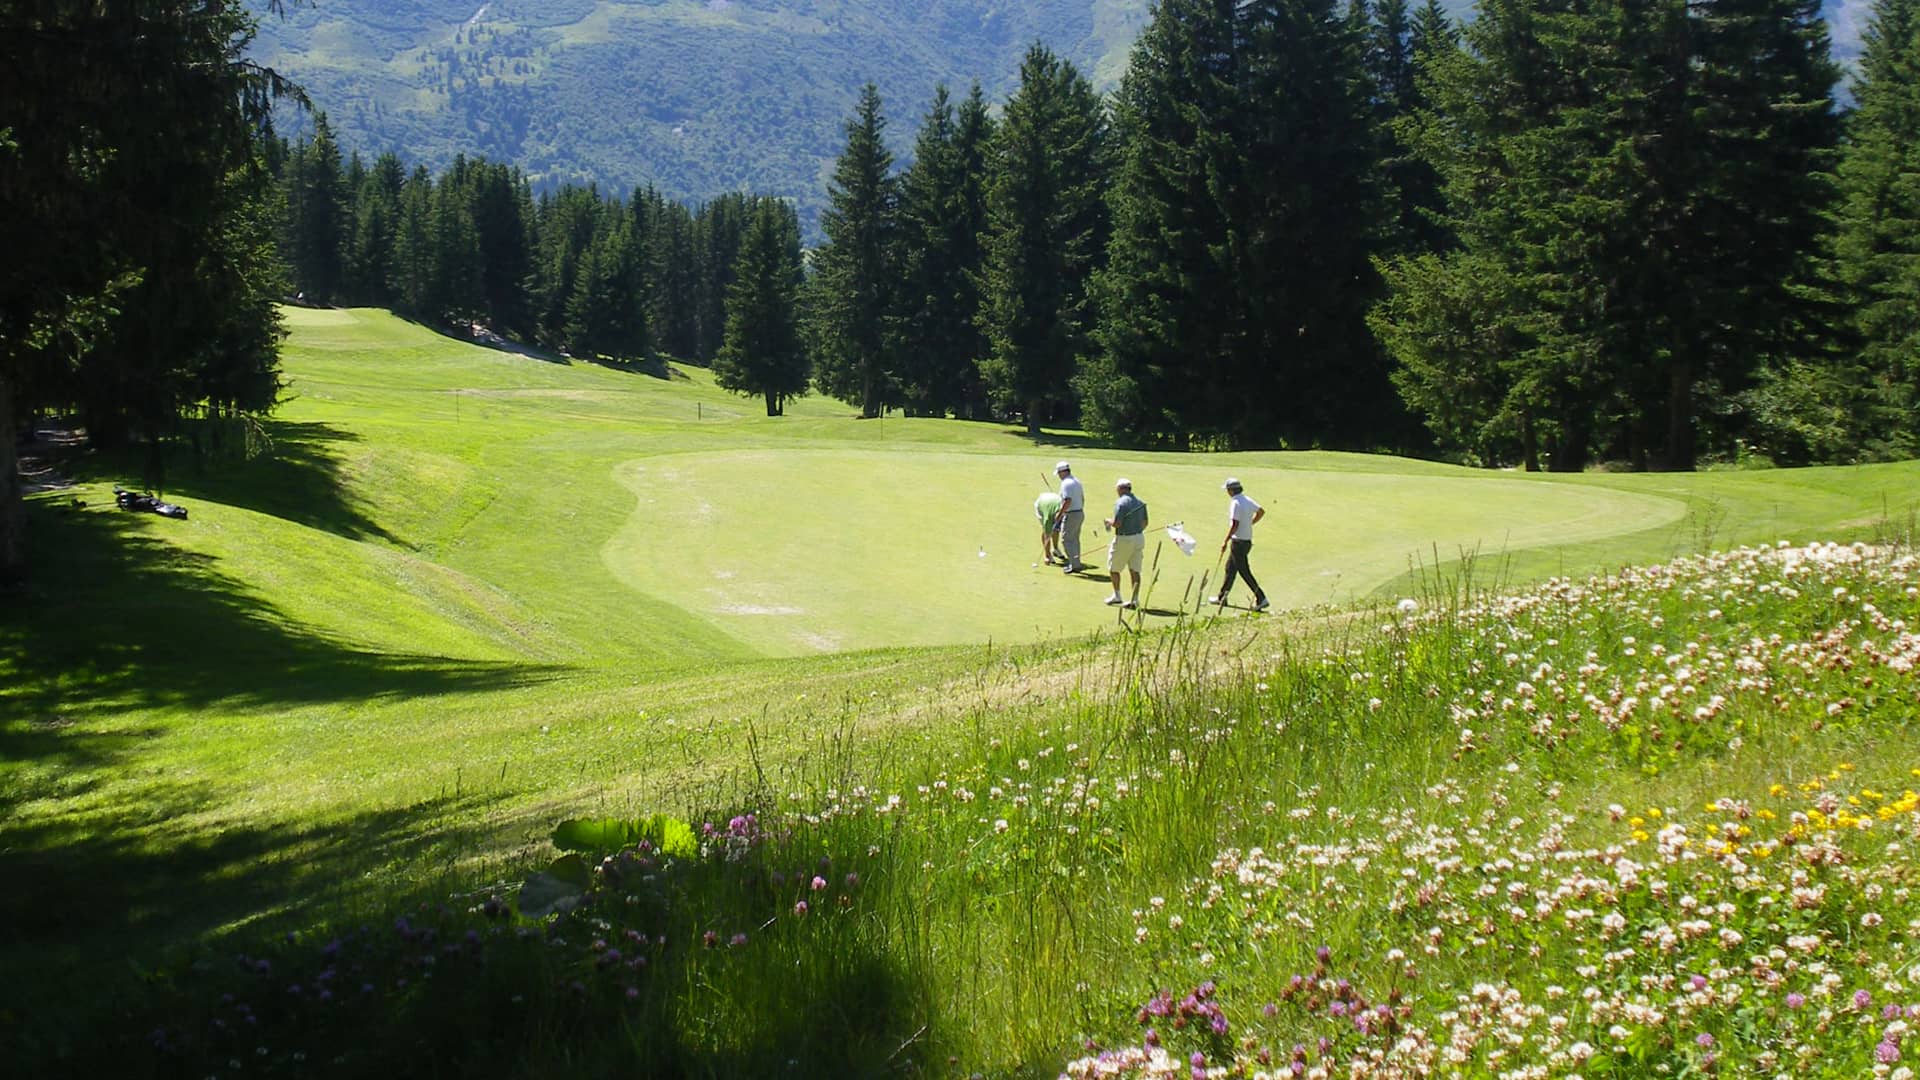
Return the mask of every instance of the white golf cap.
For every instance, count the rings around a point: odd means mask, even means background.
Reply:
[[[1071,472],[1071,465],[1066,461],[1060,461],[1055,467],[1055,472]]]
[[[1230,477],[1225,480],[1222,488],[1229,491],[1236,491],[1241,489],[1242,485],[1239,479]]]
[[[1132,485],[1130,479],[1122,477],[1116,481],[1116,488],[1123,488],[1130,489]]]

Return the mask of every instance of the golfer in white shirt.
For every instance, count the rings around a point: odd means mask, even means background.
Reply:
[[[1264,509],[1244,493],[1241,483],[1237,478],[1228,478],[1222,486],[1230,496],[1230,519],[1229,530],[1222,544],[1222,552],[1229,552],[1226,565],[1226,575],[1215,603],[1224,607],[1237,577],[1244,577],[1255,596],[1254,610],[1265,611],[1270,606],[1266,596],[1251,571],[1247,558],[1252,545],[1252,527],[1264,517]]]

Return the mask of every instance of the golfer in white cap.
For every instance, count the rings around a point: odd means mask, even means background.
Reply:
[[[1222,552],[1230,551],[1226,566],[1226,574],[1219,593],[1213,601],[1223,607],[1237,576],[1244,578],[1255,594],[1255,610],[1264,611],[1269,608],[1269,602],[1250,569],[1248,557],[1252,544],[1252,528],[1264,515],[1264,509],[1244,493],[1241,482],[1236,478],[1228,478],[1222,486],[1230,497],[1229,511],[1230,515],[1229,530],[1222,544]]]
[[[1060,480],[1061,509],[1058,516],[1059,548],[1067,561],[1063,573],[1074,574],[1086,569],[1081,560],[1081,532],[1084,524],[1085,496],[1081,482],[1073,476],[1069,462],[1062,460],[1056,466],[1055,471]]]
[[[1130,480],[1122,478],[1116,481],[1117,499],[1112,517],[1105,522],[1113,534],[1109,547],[1107,563],[1113,593],[1104,603],[1132,608],[1138,603],[1144,557],[1144,534],[1148,521],[1147,505],[1133,494]],[[1120,590],[1121,569],[1124,565],[1131,572],[1132,598],[1123,600]]]

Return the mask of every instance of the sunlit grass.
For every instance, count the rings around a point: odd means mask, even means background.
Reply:
[[[771,421],[694,370],[674,379],[476,349],[374,312],[299,312],[287,360],[293,395],[271,427],[273,454],[214,468],[176,461],[167,487],[193,514],[184,524],[110,510],[110,483],[131,478],[112,460],[78,461],[80,487],[34,503],[35,590],[0,614],[0,867],[7,881],[0,968],[36,973],[0,990],[0,1036],[51,1062],[93,1045],[92,1024],[140,986],[103,975],[278,929],[383,913],[393,899],[517,878],[545,855],[553,822],[574,815],[805,809],[785,795],[964,781],[979,794],[1076,744],[1098,772],[1146,774],[1217,714],[1287,710],[1287,737],[1252,749],[1206,742],[1208,785],[1158,787],[1129,803],[1110,843],[1010,845],[975,813],[883,833],[807,832],[794,841],[838,856],[878,844],[894,872],[933,863],[942,876],[873,878],[899,915],[849,947],[884,969],[896,1007],[864,1053],[934,1062],[941,1051],[1005,1069],[1056,1070],[1081,1032],[1115,1038],[1112,1016],[1151,971],[1118,946],[1142,897],[1179,889],[1278,794],[1320,788],[1350,807],[1477,775],[1429,738],[1415,703],[1385,695],[1382,714],[1353,714],[1354,695],[1309,672],[1322,647],[1392,653],[1360,617],[1317,606],[1292,616],[1180,622],[1173,614],[1207,571],[1219,476],[1234,472],[1270,507],[1253,560],[1270,592],[1303,605],[1439,594],[1463,547],[1480,581],[1514,584],[1741,542],[1897,533],[1915,501],[1917,466],[1671,477],[1490,475],[1436,464],[1316,452],[1177,457],[1085,448],[1064,432],[1040,446],[997,424],[852,419],[841,405],[810,398]],[[1121,634],[1098,584],[1039,571],[1029,506],[1047,468],[1061,455],[1079,462],[1092,487],[1124,470],[1163,522],[1184,517],[1203,542],[1193,561],[1164,548],[1143,638]],[[770,1053],[755,1024],[777,992],[717,982],[675,1004],[675,1054]],[[1604,781],[1645,801],[1692,775],[1682,763],[1653,776],[1613,770]],[[1712,767],[1768,772],[1751,752]],[[982,903],[999,914],[979,924],[961,916]],[[977,1017],[975,1034],[954,1033],[952,1016]]]

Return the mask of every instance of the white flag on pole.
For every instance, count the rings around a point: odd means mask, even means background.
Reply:
[[[1165,527],[1169,539],[1176,544],[1186,556],[1193,556],[1197,547],[1197,541],[1186,532],[1181,524],[1177,523]]]

